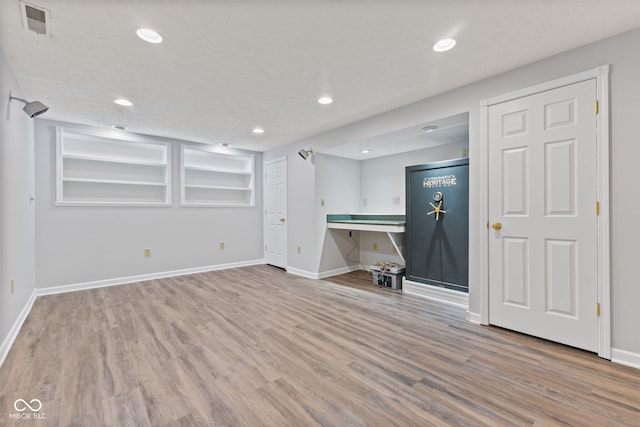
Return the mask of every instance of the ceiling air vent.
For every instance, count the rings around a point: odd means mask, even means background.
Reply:
[[[20,3],[23,25],[26,30],[32,31],[38,34],[45,34],[51,36],[50,23],[51,12],[47,9],[22,2]]]

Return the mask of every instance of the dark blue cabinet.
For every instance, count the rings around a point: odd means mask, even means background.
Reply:
[[[468,292],[469,188],[468,158],[406,167],[406,279],[431,285]]]

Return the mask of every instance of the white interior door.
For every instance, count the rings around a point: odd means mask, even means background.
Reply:
[[[287,185],[287,169],[286,158],[274,161],[265,163],[265,254],[266,262],[277,267],[286,268],[287,264]]]
[[[598,322],[596,308],[598,297],[598,238],[596,205],[597,195],[596,113],[594,107],[596,96],[596,78],[490,106],[488,111],[489,165],[489,323],[592,351],[598,351]]]

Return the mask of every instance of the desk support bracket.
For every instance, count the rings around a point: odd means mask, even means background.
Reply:
[[[406,266],[406,261],[404,255],[404,233],[400,233],[386,232],[386,233],[397,252],[400,257]]]

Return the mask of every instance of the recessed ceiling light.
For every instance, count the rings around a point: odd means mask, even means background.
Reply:
[[[261,127],[257,127],[252,130],[252,132],[255,134],[263,134],[265,132],[264,129],[260,128]]]
[[[437,52],[442,52],[447,51],[453,48],[456,44],[456,40],[455,40],[451,38],[440,39],[436,44],[433,45],[433,50]]]
[[[333,101],[333,99],[325,96],[318,99],[318,103],[325,105],[331,104]]]
[[[229,147],[230,144],[228,143],[220,143],[219,145],[223,147]]]
[[[422,128],[423,131],[429,133],[427,132],[432,132],[436,130],[439,127],[435,126],[427,126]]]
[[[152,43],[160,43],[164,40],[163,39],[161,35],[155,31],[147,28],[141,28],[136,31],[136,33],[138,37],[147,42]]]
[[[124,106],[132,106],[133,104],[132,102],[127,99],[121,98],[116,98],[118,99],[114,99],[114,102],[119,105]]]
[[[363,154],[367,154],[371,152],[371,150],[369,149],[362,149],[361,152]]]
[[[126,126],[122,125],[112,125],[112,128],[119,130],[125,130],[127,129]]]

